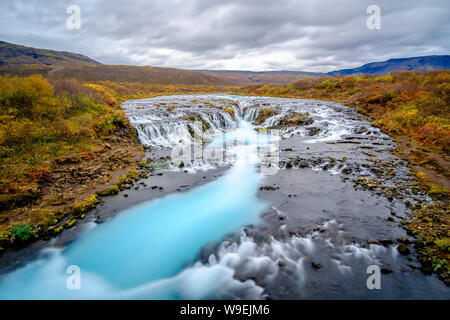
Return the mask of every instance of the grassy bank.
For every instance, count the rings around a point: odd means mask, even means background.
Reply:
[[[100,88],[86,85],[75,80],[47,80],[38,74],[26,77],[6,76],[0,77],[0,247],[2,248],[28,241],[39,236],[60,232],[64,226],[69,227],[75,223],[75,217],[82,218],[85,211],[93,207],[98,201],[94,194],[102,188],[119,181],[119,177],[127,173],[142,153],[138,149],[134,130],[113,96]],[[71,221],[64,221],[70,215],[74,216]]]
[[[450,156],[450,71],[432,71],[425,73],[403,71],[405,72],[395,72],[385,76],[360,76],[304,78],[287,85],[267,84],[254,84],[241,87],[235,92],[242,94],[249,94],[320,99],[337,101],[356,108],[361,113],[376,119],[373,124],[379,127],[385,132],[395,137],[404,135],[417,141],[419,146],[443,155]]]

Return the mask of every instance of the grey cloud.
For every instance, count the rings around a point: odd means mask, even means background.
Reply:
[[[433,0],[429,1],[411,0],[407,2],[380,0],[376,2],[381,6],[382,30],[367,30],[366,25],[366,8],[370,3],[358,0],[335,1],[329,0],[278,0],[194,0],[188,1],[172,0],[132,1],[111,0],[107,1],[93,0],[56,1],[50,0],[2,0],[0,7],[0,39],[14,43],[76,52],[85,54],[104,63],[117,64],[157,65],[167,67],[262,70],[287,69],[313,71],[328,71],[332,69],[352,67],[371,61],[397,57],[430,54],[448,54],[450,50],[450,24],[448,20],[450,10],[446,0]],[[82,28],[78,30],[66,30],[65,23],[67,18],[66,9],[69,4],[80,5],[82,13]]]

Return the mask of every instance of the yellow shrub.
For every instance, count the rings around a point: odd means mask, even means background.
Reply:
[[[80,215],[91,209],[95,207],[99,202],[96,195],[95,194],[82,201],[77,202],[73,205],[72,210],[72,214],[76,215]]]

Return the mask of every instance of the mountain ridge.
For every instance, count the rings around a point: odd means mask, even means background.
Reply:
[[[440,69],[450,69],[450,55],[431,55],[427,56],[423,56],[404,58],[393,58],[388,60],[368,63],[356,68],[342,69],[326,73],[332,76],[339,75],[370,74],[374,75],[379,74],[387,74],[393,71],[418,71],[422,72]]]
[[[79,54],[66,51],[60,51],[36,48],[20,45],[9,43],[4,41],[0,41],[0,66],[31,65],[63,66],[76,65],[84,66],[93,65],[102,65],[101,63],[86,56]]]
[[[303,77],[338,76],[367,74],[376,75],[388,74],[393,71],[411,70],[416,71],[426,71],[440,69],[450,69],[450,55],[436,55],[405,58],[393,58],[385,61],[371,62],[355,68],[342,69],[329,72],[315,72],[288,70],[260,71],[232,70],[210,70],[206,69],[194,70],[148,66],[116,65],[105,65],[84,55],[68,52],[34,48],[0,41],[0,74],[10,73],[22,75],[36,73],[47,74],[58,77],[71,77],[86,81],[101,81],[105,80],[169,84],[210,84],[241,85],[251,83],[274,83],[285,84],[293,82]]]

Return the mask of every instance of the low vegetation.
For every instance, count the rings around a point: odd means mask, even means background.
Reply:
[[[36,234],[58,221],[54,216],[58,209],[50,210],[33,210],[32,205],[57,187],[58,180],[72,178],[69,173],[55,173],[64,163],[87,163],[98,155],[105,141],[120,131],[128,135],[134,131],[112,95],[100,87],[82,83],[75,80],[47,80],[39,74],[26,77],[8,76],[0,76],[0,233],[4,243],[5,238],[12,242],[16,240],[26,241]],[[79,215],[96,205],[97,199],[93,196],[82,202],[73,201],[72,213]],[[59,196],[56,194],[50,205],[62,204],[63,200],[55,199]],[[23,209],[17,214],[19,208]],[[66,205],[71,205],[70,200]]]
[[[385,76],[374,76],[366,75],[362,76],[326,77],[304,78],[286,85],[272,84],[252,84],[241,87],[234,92],[241,94],[263,95],[287,97],[310,98],[337,101],[356,108],[360,113],[375,118],[373,124],[379,127],[385,132],[395,137],[404,135],[417,141],[419,146],[441,154],[450,155],[450,70],[432,71],[424,73],[407,71],[395,72]]]

